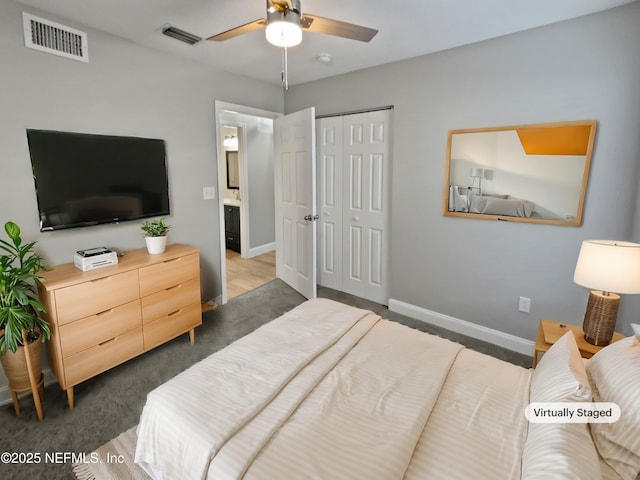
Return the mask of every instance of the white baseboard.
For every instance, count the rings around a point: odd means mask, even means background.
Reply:
[[[535,343],[532,341],[453,317],[390,298],[388,308],[390,310],[442,328],[469,336],[507,349],[512,351],[531,356],[532,355]]]
[[[0,388],[0,405],[4,405],[12,403],[12,397],[7,385],[2,385]],[[57,382],[57,380],[49,368],[43,370],[44,377],[45,381],[45,387],[51,384]],[[29,391],[18,395],[19,399],[31,394],[31,392]]]
[[[247,258],[253,258],[253,257],[267,253],[276,249],[276,244],[277,243],[274,242],[266,244],[253,248],[249,249],[248,256]]]

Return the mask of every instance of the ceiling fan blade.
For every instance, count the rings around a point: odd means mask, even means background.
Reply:
[[[207,38],[207,40],[216,41],[224,41],[237,36],[257,30],[266,27],[267,23],[266,19],[260,19],[234,28],[233,28],[221,33],[212,36]]]
[[[378,32],[377,30],[349,23],[326,18],[315,15],[305,14],[300,22],[303,29],[312,32],[322,33],[365,42],[369,42]]]

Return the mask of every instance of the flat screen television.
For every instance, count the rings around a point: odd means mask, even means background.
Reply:
[[[35,184],[41,231],[46,231],[136,220],[150,217],[168,215],[170,210],[165,142],[159,139],[77,133],[27,129],[27,136]]]

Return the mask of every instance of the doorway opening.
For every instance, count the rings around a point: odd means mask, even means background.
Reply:
[[[275,233],[273,147],[273,120],[282,114],[229,103],[216,101],[216,128],[218,144],[218,189],[219,193],[221,294],[219,303],[224,303],[275,278]]]

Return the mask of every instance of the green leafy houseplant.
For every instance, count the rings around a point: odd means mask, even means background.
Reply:
[[[170,227],[165,222],[163,218],[144,221],[141,226],[144,233],[145,242],[147,246],[147,250],[149,254],[156,254],[163,253],[166,247],[167,237]]]
[[[38,312],[46,311],[45,307],[36,299],[35,282],[38,278],[38,272],[47,268],[43,265],[43,259],[34,252],[35,242],[23,244],[20,235],[20,228],[14,223],[10,221],[3,226],[10,241],[0,239],[0,315],[0,355],[5,355],[8,349],[15,353],[19,346],[23,344],[22,332],[26,330],[28,343],[35,341],[40,335],[44,341],[50,338],[49,324],[38,316]]]
[[[143,222],[141,226],[145,237],[158,237],[165,236],[169,233],[170,226],[165,223],[164,219],[160,219],[148,220]]]

